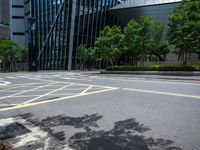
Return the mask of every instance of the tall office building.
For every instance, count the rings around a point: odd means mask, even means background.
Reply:
[[[76,55],[78,46],[82,43],[88,46],[93,46],[95,39],[99,34],[102,29],[107,25],[119,24],[119,23],[116,17],[109,13],[109,9],[115,6],[120,3],[118,0],[29,0],[25,0],[25,19],[29,20],[26,26],[27,35],[31,35],[31,40],[29,37],[29,42],[32,46],[32,50],[29,54],[31,61],[38,60],[40,69],[74,69],[75,64],[76,60]],[[33,23],[35,20],[35,24]]]
[[[22,47],[25,47],[25,37],[24,12],[24,0],[0,0],[0,38],[9,38],[16,42],[17,43]]]
[[[144,15],[148,15],[160,20],[165,24],[167,24],[169,15],[171,15],[174,7],[180,0],[110,0],[24,0],[25,8],[26,36],[26,41],[31,47],[29,55],[30,61],[34,61],[38,60],[39,65],[39,69],[46,69],[61,70],[74,69],[76,65],[77,50],[80,44],[85,44],[89,47],[94,45],[94,41],[99,34],[102,29],[107,25],[118,25],[125,26],[130,19],[134,18],[137,20],[140,16]]]
[[[10,18],[9,5],[9,1],[7,0],[0,0],[0,38],[6,37],[9,38],[10,36],[10,25],[9,27],[10,22]]]
[[[24,11],[24,0],[10,0],[10,21],[11,35],[11,39],[17,43],[22,47],[26,47],[25,38],[26,40],[25,33],[25,28]]]

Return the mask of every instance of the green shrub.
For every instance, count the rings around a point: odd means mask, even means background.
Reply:
[[[109,67],[105,70],[112,71],[200,71],[200,65],[189,65],[185,66],[179,65],[147,65],[149,66],[144,66],[140,67],[136,66],[117,66]]]

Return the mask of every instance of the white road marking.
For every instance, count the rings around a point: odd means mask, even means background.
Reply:
[[[200,86],[200,82],[194,83],[184,82],[170,81],[164,81],[152,80],[154,81],[150,80],[148,80],[144,79],[146,80],[140,79],[140,81],[137,77],[137,79],[132,78],[134,79],[130,78],[125,79],[118,77],[119,78],[114,77],[116,78],[113,77],[113,78],[108,77],[110,78],[106,77],[108,78],[100,77],[102,78],[96,78],[95,81],[96,79],[101,80],[107,80],[120,81],[124,81],[131,82],[129,81],[133,82],[137,82],[142,83],[140,82],[148,83],[152,83],[157,84],[157,83],[161,84],[159,83],[164,84],[174,84],[178,85],[176,84],[185,85],[191,85]]]
[[[12,79],[18,79],[15,77],[7,77],[5,78]]]
[[[93,85],[90,86],[80,93],[80,94],[84,94],[85,93],[93,87]]]
[[[16,106],[16,104],[0,104],[0,108],[1,108],[4,107],[2,108],[7,107]]]
[[[9,90],[16,89],[16,88],[25,87],[27,85],[19,85],[21,86],[16,86],[4,89],[0,90],[1,93],[2,91],[5,92]]]
[[[200,99],[200,96],[196,95],[190,95],[177,93],[173,93],[158,91],[154,91],[148,90],[138,89],[124,88],[122,89],[124,90],[138,92],[146,93],[157,94],[163,95],[174,96],[182,97],[191,98]]]
[[[68,85],[66,85],[60,88],[47,93],[40,96],[32,99],[28,101],[27,100],[24,104],[30,103],[43,97],[48,96],[48,95],[61,90],[65,88],[69,87],[74,84],[72,83]]]
[[[80,97],[94,94],[106,92],[119,89],[120,88],[116,88],[112,87],[114,88],[108,88],[103,90],[97,91],[86,93],[80,94],[69,96],[62,97],[57,99],[54,99],[46,101],[35,102],[31,103],[23,104],[24,103],[18,104],[18,105],[11,108],[4,108],[0,109],[0,113],[2,111],[12,110],[14,109],[18,109],[22,108],[36,105],[49,103],[54,102],[66,100],[68,99]]]
[[[0,81],[0,86],[8,86],[6,85],[11,84],[11,82],[4,81]]]
[[[31,77],[26,77],[26,78],[39,81],[51,82],[55,82],[63,84],[63,82],[62,81],[58,81],[50,80],[42,79]],[[86,86],[90,86],[92,84],[80,83],[76,83],[74,84]],[[94,86],[96,86],[104,88],[114,88],[109,86],[96,85]],[[65,82],[65,84],[69,84],[73,82]]]
[[[12,87],[0,90],[0,92],[3,91],[3,92],[6,91],[13,89],[19,88],[20,87],[24,87],[30,85],[37,84],[35,83],[31,83],[27,84],[21,84],[17,85],[17,84],[11,86],[15,86],[13,87]]]
[[[87,81],[91,81],[93,80],[86,79],[74,78],[63,77],[59,77],[57,78],[68,80],[74,80]]]
[[[57,94],[50,94],[47,96],[62,96],[73,95],[77,95],[81,93],[59,93]],[[42,95],[21,95],[19,96],[14,96],[11,98],[17,98],[30,97],[38,97]]]
[[[32,91],[36,89],[38,89],[50,86],[56,83],[52,83],[45,85],[41,86],[28,90],[23,91],[18,93],[13,94],[8,96],[0,97],[0,101],[2,99],[9,98],[13,96],[19,95],[25,93]]]

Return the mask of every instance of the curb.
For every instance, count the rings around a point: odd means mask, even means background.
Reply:
[[[100,71],[101,74],[126,74],[141,75],[160,75],[175,76],[200,76],[200,72],[196,72],[182,71]]]

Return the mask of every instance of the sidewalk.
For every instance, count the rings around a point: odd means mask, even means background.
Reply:
[[[104,70],[99,72],[102,74],[126,74],[141,75],[160,75],[175,76],[200,76],[200,72],[196,72],[184,71],[108,71]]]

